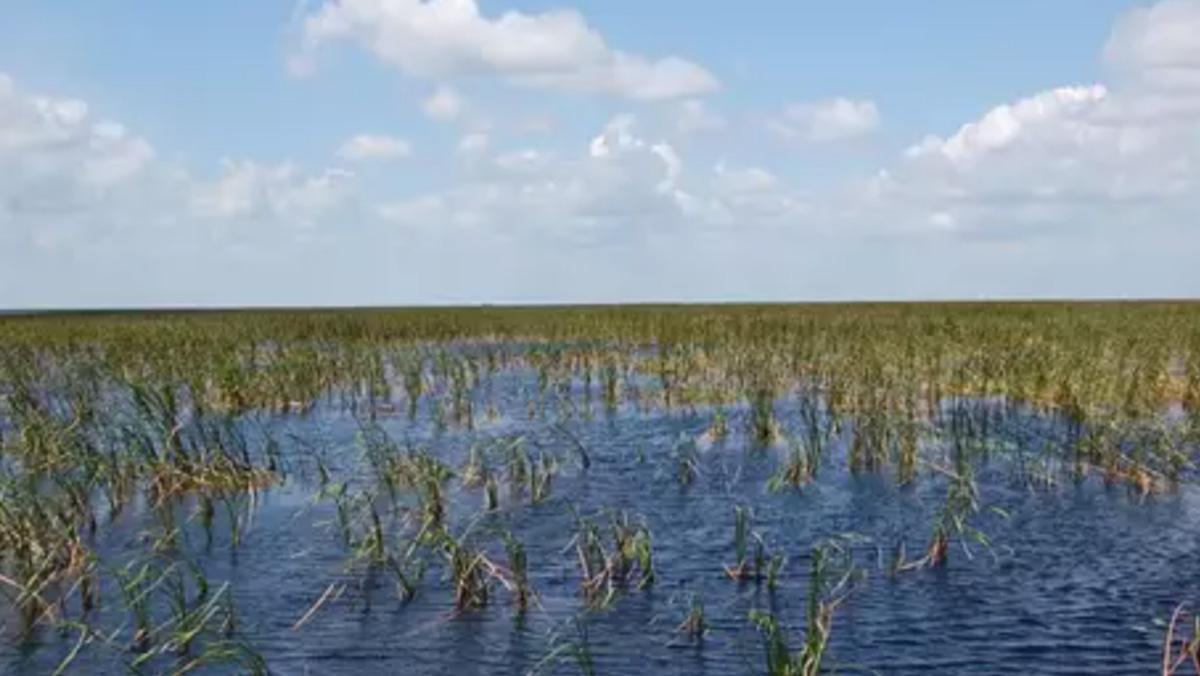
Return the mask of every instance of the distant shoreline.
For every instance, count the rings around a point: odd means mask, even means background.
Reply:
[[[623,303],[539,303],[535,302],[462,304],[396,305],[236,306],[200,306],[148,307],[0,309],[0,317],[146,315],[317,312],[321,313],[352,312],[411,312],[493,310],[614,309],[629,308],[652,309],[724,308],[733,307],[761,308],[800,307],[822,307],[982,305],[1077,305],[1084,306],[1107,305],[1200,305],[1200,298],[1044,298],[1029,299],[1017,298],[971,299],[964,298],[927,300],[815,300],[766,302],[744,301],[643,301]]]

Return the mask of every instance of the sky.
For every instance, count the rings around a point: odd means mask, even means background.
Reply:
[[[424,305],[428,304],[1196,297],[1200,289],[1200,0],[1009,0],[1005,2],[749,0],[739,3],[668,0],[209,0],[205,2],[8,0],[0,24],[0,309],[292,305]]]

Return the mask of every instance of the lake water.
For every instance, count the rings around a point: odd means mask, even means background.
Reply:
[[[575,636],[569,620],[581,610],[580,575],[570,542],[575,526],[573,508],[586,515],[613,508],[644,516],[652,530],[657,581],[649,590],[628,590],[608,609],[585,614],[587,641],[598,674],[704,674],[719,676],[765,673],[761,637],[747,617],[751,608],[771,609],[786,627],[793,649],[801,646],[810,550],[822,538],[855,533],[855,557],[866,575],[835,617],[828,667],[898,676],[1036,674],[1130,675],[1160,673],[1163,621],[1178,602],[1200,599],[1200,492],[1192,485],[1144,499],[1095,479],[1046,487],[1027,482],[1008,458],[995,458],[979,474],[984,510],[975,521],[992,541],[991,551],[972,543],[970,557],[954,542],[947,567],[890,575],[886,565],[901,541],[913,556],[923,551],[945,492],[945,482],[925,476],[912,487],[898,488],[890,471],[855,475],[847,470],[845,443],[836,446],[814,485],[773,494],[765,486],[782,458],[781,448],[751,449],[740,434],[745,412],[733,412],[727,442],[705,444],[709,412],[641,413],[626,406],[614,417],[574,418],[561,424],[589,450],[591,467],[582,469],[568,437],[548,420],[530,420],[516,392],[529,383],[512,378],[496,421],[480,420],[474,430],[435,431],[424,408],[417,424],[408,424],[402,405],[377,420],[396,439],[420,443],[453,467],[462,466],[472,441],[522,435],[531,449],[557,453],[561,470],[546,501],[511,500],[502,485],[500,512],[477,519],[483,491],[449,491],[451,530],[460,533],[470,520],[479,545],[503,561],[498,533],[508,528],[524,543],[541,607],[520,616],[500,588],[483,611],[454,613],[452,593],[439,567],[430,568],[415,599],[401,602],[389,577],[352,583],[344,596],[322,608],[297,632],[291,628],[330,584],[345,580],[346,549],[330,524],[335,512],[329,502],[312,503],[313,486],[297,477],[264,495],[242,546],[233,550],[221,528],[210,547],[197,527],[189,529],[183,549],[203,564],[210,580],[230,582],[245,638],[282,676],[524,675],[549,653],[552,635]],[[306,418],[267,418],[277,437],[323,446],[336,475],[365,483],[354,418],[332,406],[321,406]],[[734,505],[751,508],[754,528],[787,559],[776,590],[726,578],[722,566],[734,562]],[[0,647],[0,673],[16,676],[49,674],[75,640],[44,631],[31,645]],[[108,561],[119,562],[141,551],[138,525],[128,519],[102,534],[97,548]],[[995,433],[1013,447],[1034,453],[1053,426],[1033,418],[1014,418]],[[124,674],[129,655],[86,649],[66,673]],[[703,600],[711,631],[699,643],[675,634],[693,593]],[[699,474],[691,485],[680,485],[675,451],[698,439]],[[787,401],[777,407],[786,427],[797,424]],[[573,663],[543,667],[547,673],[579,673]],[[115,603],[108,621],[123,619]],[[229,673],[225,666],[199,673]],[[296,441],[282,442],[296,454]]]

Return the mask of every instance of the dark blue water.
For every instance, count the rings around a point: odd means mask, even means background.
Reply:
[[[590,421],[577,417],[562,424],[590,450],[592,465],[585,471],[550,420],[530,420],[515,391],[528,383],[512,381],[498,421],[478,420],[475,430],[434,431],[426,411],[411,425],[401,413],[380,416],[378,423],[396,439],[423,444],[456,468],[465,460],[471,442],[503,435],[523,435],[531,448],[557,453],[561,470],[548,500],[535,506],[503,494],[500,513],[475,520],[483,502],[482,491],[450,491],[451,531],[461,532],[470,521],[477,544],[503,562],[499,533],[510,528],[525,544],[541,607],[519,616],[499,587],[486,610],[457,614],[439,567],[431,568],[415,600],[400,602],[391,579],[345,575],[346,550],[330,526],[333,507],[310,499],[314,489],[295,473],[287,485],[264,494],[242,546],[234,550],[220,527],[211,545],[192,527],[185,547],[201,561],[211,580],[231,583],[244,635],[277,674],[329,676],[527,674],[562,637],[576,637],[568,621],[582,609],[574,551],[567,548],[576,523],[571,507],[586,515],[616,509],[644,516],[652,529],[657,583],[646,591],[629,590],[608,609],[586,614],[587,643],[598,674],[764,674],[761,638],[747,617],[751,608],[771,609],[785,626],[794,649],[801,645],[811,547],[826,537],[855,534],[854,556],[866,575],[836,616],[828,665],[898,676],[940,674],[1157,674],[1165,619],[1178,602],[1200,600],[1200,492],[1192,486],[1143,499],[1094,479],[1043,486],[1014,471],[1013,448],[1035,457],[1053,426],[1033,418],[1011,419],[997,433],[1009,447],[979,474],[984,510],[973,521],[991,539],[991,550],[971,542],[969,554],[955,541],[946,568],[890,575],[886,568],[897,545],[903,542],[913,557],[923,551],[945,492],[945,481],[925,476],[912,487],[898,488],[892,471],[854,475],[847,470],[844,444],[835,450],[812,486],[774,494],[765,487],[785,451],[779,448],[753,449],[740,440],[741,414],[733,416],[729,441],[709,444],[702,436],[712,417],[704,411],[643,414],[625,406],[613,420],[598,412]],[[272,418],[265,422],[279,438],[298,437],[323,451],[336,475],[366,482],[352,416],[324,406],[307,418]],[[788,556],[777,590],[732,582],[721,569],[734,561],[734,505],[746,505],[770,549]],[[49,674],[73,641],[47,632],[26,647],[0,647],[0,674]],[[129,656],[98,648],[85,650],[66,673],[119,674]],[[138,524],[123,523],[110,530],[98,547],[115,562],[139,552]],[[699,643],[675,635],[692,593],[703,599],[711,632]],[[351,581],[347,593],[315,614],[298,632],[291,627],[332,583]],[[699,475],[690,486],[680,485],[675,453],[692,442],[698,447]],[[543,666],[546,673],[579,673],[570,663]],[[779,407],[785,426],[796,426],[786,402]],[[228,673],[224,666],[199,673]]]

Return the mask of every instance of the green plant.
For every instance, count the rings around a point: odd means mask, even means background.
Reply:
[[[1173,676],[1186,664],[1190,665],[1196,674],[1200,674],[1200,617],[1189,616],[1182,604],[1174,609],[1168,624],[1164,639],[1162,659],[1162,676]]]
[[[861,571],[854,563],[852,553],[846,544],[838,540],[826,540],[812,549],[808,597],[806,609],[806,625],[802,649],[794,653],[790,649],[787,639],[775,615],[761,610],[751,610],[750,618],[762,635],[765,653],[766,671],[772,676],[816,676],[821,673],[833,628],[834,614],[848,598],[855,584],[861,577]]]

